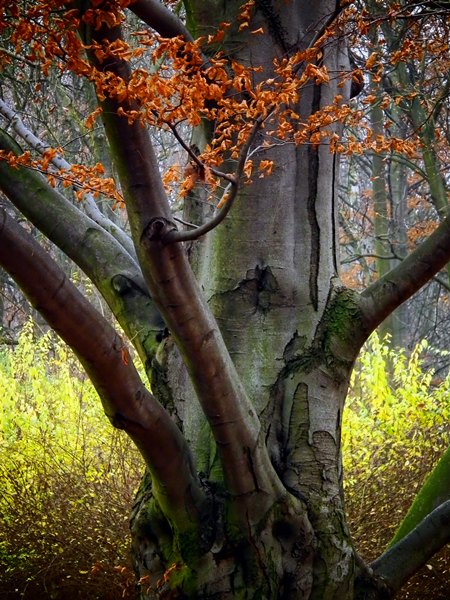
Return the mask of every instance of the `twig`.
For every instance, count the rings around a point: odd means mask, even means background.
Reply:
[[[213,229],[224,220],[230,210],[239,190],[241,177],[244,169],[250,147],[259,129],[264,121],[268,116],[268,114],[257,119],[254,124],[247,140],[241,150],[236,170],[234,175],[226,174],[223,178],[230,182],[222,195],[221,202],[224,201],[223,206],[211,220],[194,230],[188,231],[183,231],[173,230],[167,233],[164,238],[164,243],[170,243],[195,240]],[[199,161],[200,167],[204,167],[203,163]],[[189,151],[190,154],[195,156],[191,149]]]
[[[30,66],[30,67],[37,68],[38,65],[35,63],[22,56],[12,52],[3,47],[0,47],[0,52],[9,56],[12,58]]]

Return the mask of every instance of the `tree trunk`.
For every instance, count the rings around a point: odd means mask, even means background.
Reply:
[[[214,546],[194,565],[178,567],[169,529],[152,497],[148,478],[144,482],[133,519],[134,557],[139,576],[144,578],[141,588],[142,598],[158,597],[158,581],[162,592],[165,571],[172,563],[174,570],[167,577],[180,580],[186,598],[277,598],[344,599],[352,596],[354,569],[353,551],[344,516],[341,488],[340,429],[344,398],[353,361],[359,349],[358,341],[338,340],[348,317],[357,317],[358,310],[350,294],[342,292],[337,273],[336,180],[337,161],[326,146],[283,144],[265,152],[263,158],[274,161],[275,167],[270,179],[255,178],[252,185],[241,190],[227,219],[196,248],[197,273],[206,298],[220,328],[230,356],[260,418],[263,437],[284,492],[270,502],[255,524],[248,521],[242,507],[224,488],[222,471],[213,439],[185,377],[180,374],[180,362],[168,355],[169,375],[183,425],[214,506]],[[283,54],[282,44],[289,44],[300,29],[306,41],[314,32],[310,25],[331,13],[335,5],[331,1],[320,16],[312,14],[301,23],[300,11],[288,6],[279,12],[283,19],[276,31],[267,26],[268,15],[262,10],[256,13],[254,27],[263,26],[266,32],[258,39],[247,36],[247,43],[235,50],[235,59],[249,66],[267,65],[260,79],[271,77],[272,59]],[[334,99],[334,87],[317,85],[306,88],[296,109],[304,119]],[[227,3],[222,15],[217,7],[198,19],[203,3],[191,2],[192,16],[208,31],[236,10]],[[330,70],[344,70],[347,66],[346,54],[335,44],[323,60]],[[229,47],[237,46],[238,39],[229,39]]]

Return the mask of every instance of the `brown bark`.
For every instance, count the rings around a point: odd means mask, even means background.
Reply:
[[[167,8],[158,0],[133,0],[130,4],[129,8],[133,12],[141,19],[156,31],[163,37],[170,37],[183,36],[188,41],[192,41],[192,36],[177,16]]]

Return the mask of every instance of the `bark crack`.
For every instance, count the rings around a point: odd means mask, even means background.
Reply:
[[[338,257],[337,240],[336,225],[337,227],[336,218],[336,171],[338,167],[337,160],[337,156],[336,152],[333,156],[332,169],[332,185],[331,208],[332,238],[332,245],[333,261],[333,265],[336,275],[338,274]]]
[[[314,310],[318,311],[318,281],[320,261],[320,229],[317,216],[316,207],[318,188],[319,166],[319,150],[317,146],[311,145],[308,148],[308,186],[307,211],[311,234],[310,264],[309,285],[309,294]],[[312,105],[312,115],[320,108],[321,94],[321,87],[317,85],[314,89]]]

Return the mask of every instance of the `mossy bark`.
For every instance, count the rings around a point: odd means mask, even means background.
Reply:
[[[450,499],[450,447],[449,447],[434,468],[419,491],[405,517],[396,532],[389,545],[392,546],[413,530],[423,519],[439,506]]]

